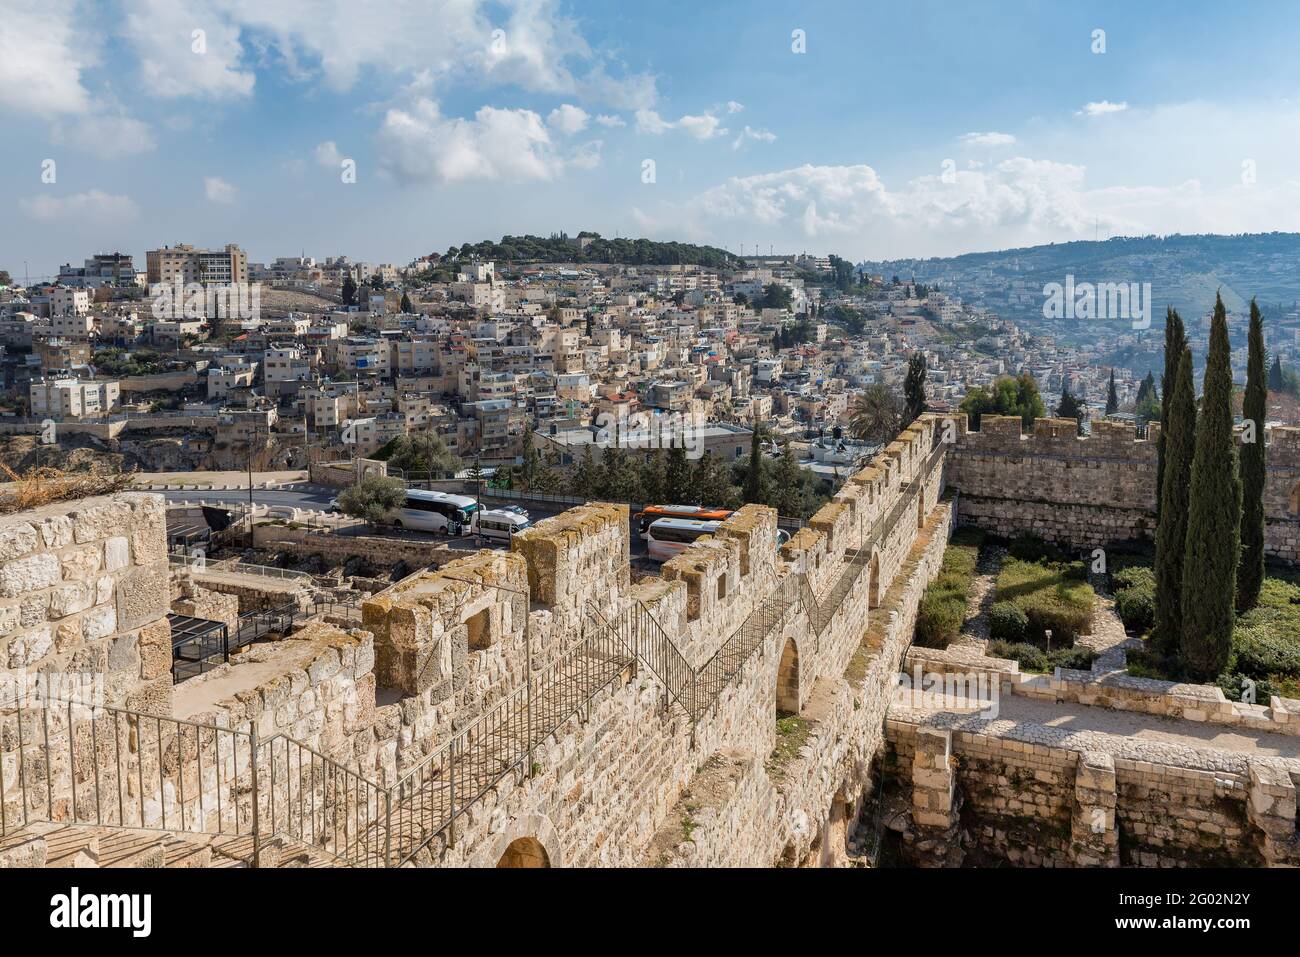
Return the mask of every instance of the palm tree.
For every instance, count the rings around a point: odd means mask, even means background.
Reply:
[[[871,442],[886,442],[893,439],[901,429],[904,408],[899,396],[883,383],[878,382],[869,386],[854,400],[849,417],[851,431],[856,438]]]

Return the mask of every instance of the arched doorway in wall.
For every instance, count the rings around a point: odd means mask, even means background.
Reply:
[[[788,638],[783,648],[778,668],[776,694],[776,709],[777,719],[798,714],[800,709],[799,690],[799,655],[797,646],[793,638]]]
[[[546,868],[550,867],[549,857],[544,847],[537,839],[530,837],[521,837],[509,844],[497,864],[497,868]]]

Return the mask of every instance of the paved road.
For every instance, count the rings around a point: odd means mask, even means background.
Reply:
[[[253,489],[254,504],[324,511],[338,493],[337,489],[302,483],[279,489]],[[247,490],[211,491],[159,491],[170,502],[201,502],[216,505],[246,505],[249,499]],[[430,533],[390,530],[387,535],[415,540],[435,540],[457,549],[474,550],[484,546],[475,536],[449,540]],[[639,558],[645,555],[646,545],[637,532],[635,519],[630,519],[631,555]],[[558,507],[531,506],[527,509],[533,523],[558,514],[565,509]],[[357,530],[339,529],[340,535],[357,534]]]

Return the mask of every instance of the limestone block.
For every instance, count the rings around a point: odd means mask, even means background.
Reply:
[[[113,605],[101,605],[93,608],[82,616],[83,633],[86,640],[92,641],[112,635],[118,628],[117,608]]]
[[[73,512],[71,516],[74,523],[74,541],[80,544],[97,541],[125,533],[131,528],[132,512],[129,502],[123,499],[113,499]]]
[[[165,617],[142,628],[139,635],[138,644],[140,660],[140,676],[143,680],[150,681],[170,675],[172,663],[171,631],[170,624]]]
[[[0,527],[0,562],[6,562],[26,556],[37,548],[40,542],[35,528],[27,523],[22,523]]]
[[[118,627],[124,630],[138,628],[166,616],[168,609],[169,592],[167,567],[163,561],[149,565],[137,567],[119,580],[116,591]]]
[[[17,597],[52,586],[60,580],[60,564],[56,555],[45,553],[8,561],[0,565],[0,597]],[[31,529],[31,535],[35,538],[35,532]]]
[[[116,536],[105,540],[104,545],[104,569],[108,571],[114,571],[125,567],[130,564],[130,547],[128,539],[124,536]]]

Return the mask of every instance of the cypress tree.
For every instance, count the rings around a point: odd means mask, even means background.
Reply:
[[[1265,523],[1263,497],[1265,482],[1265,445],[1264,426],[1267,398],[1265,375],[1266,358],[1261,314],[1256,301],[1251,299],[1248,341],[1247,380],[1243,403],[1243,415],[1247,423],[1240,450],[1240,476],[1243,496],[1240,520],[1241,553],[1236,580],[1236,606],[1239,611],[1247,611],[1257,604],[1264,577],[1264,545]]]
[[[1155,567],[1156,591],[1156,617],[1153,640],[1159,653],[1169,656],[1179,651],[1182,619],[1181,599],[1186,546],[1187,514],[1190,470],[1195,446],[1196,407],[1192,371],[1191,351],[1185,347],[1176,372],[1166,382],[1166,408],[1168,421],[1168,435],[1166,447],[1167,464],[1164,477],[1165,486],[1160,495],[1163,504],[1157,525]]]
[[[927,363],[923,353],[917,352],[910,358],[904,384],[904,392],[906,399],[906,420],[904,426],[911,423],[924,412],[926,404],[926,396],[925,383],[927,371]]]
[[[1233,435],[1232,382],[1226,312],[1220,296],[1216,296],[1203,390],[1202,409],[1197,425],[1195,447],[1191,473],[1181,606],[1183,619],[1180,645],[1184,665],[1193,676],[1202,680],[1217,677],[1229,659],[1234,618],[1235,580],[1239,557],[1241,492]]]
[[[750,456],[743,489],[743,495],[745,503],[753,503],[762,504],[766,503],[768,483],[764,474],[765,466],[761,450],[761,428],[755,423],[752,435]]]
[[[1168,398],[1172,395],[1182,354],[1187,345],[1185,330],[1179,314],[1171,307],[1167,307],[1167,315],[1165,329],[1165,364],[1161,387],[1162,404],[1161,415],[1161,427],[1157,442],[1158,460],[1156,483],[1157,513],[1161,510],[1165,452],[1165,434],[1169,427],[1168,412]]]
[[[1107,399],[1105,413],[1108,416],[1118,411],[1118,399],[1113,367],[1110,374]]]
[[[1280,354],[1275,357],[1269,373],[1268,386],[1269,390],[1274,391],[1281,391],[1285,389],[1285,379],[1281,363]]]

